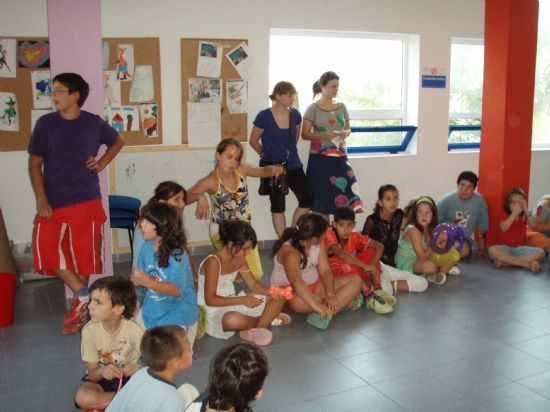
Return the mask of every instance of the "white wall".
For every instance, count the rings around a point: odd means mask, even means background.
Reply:
[[[247,38],[255,63],[254,74],[249,83],[249,128],[258,111],[265,107],[268,88],[269,58],[269,28],[295,28],[415,34],[420,36],[420,67],[450,67],[450,37],[483,38],[484,0],[342,0],[338,2],[323,0],[310,1],[282,0],[271,2],[256,0],[156,0],[102,0],[103,36],[108,37],[159,37],[161,49],[164,142],[169,146],[181,142],[180,39],[185,37],[208,38]],[[448,153],[446,148],[448,121],[448,89],[420,89],[418,111],[417,154],[376,156],[351,159],[360,184],[363,200],[368,210],[375,202],[377,187],[390,181],[399,187],[403,205],[410,197],[420,194],[429,194],[437,198],[454,187],[457,174],[465,169],[478,170],[478,153]],[[10,237],[17,243],[28,241],[31,236],[34,200],[27,173],[26,153],[0,153],[0,200]],[[46,0],[19,0],[3,4],[0,26],[1,35],[24,36],[47,36]],[[268,212],[268,200],[256,195],[257,181],[251,181],[251,201],[254,224],[260,239],[273,239],[274,234]],[[531,200],[549,191],[543,178],[549,174],[550,152],[535,152],[532,160]],[[327,52],[327,67],[319,67],[319,74],[330,69],[330,56]],[[257,163],[258,157],[249,149],[248,161]],[[300,149],[303,160],[307,160],[307,147],[303,143]],[[308,105],[307,99],[301,99],[302,109]],[[289,210],[297,204],[289,198]],[[358,220],[363,222],[365,215]]]

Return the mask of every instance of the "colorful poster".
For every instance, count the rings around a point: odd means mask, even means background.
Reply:
[[[158,137],[157,111],[157,102],[152,102],[150,103],[143,103],[139,105],[140,115],[141,116],[142,128],[144,132],[144,136],[148,138],[153,137]]]
[[[50,62],[49,41],[18,41],[18,59],[20,67],[31,68],[50,68]]]
[[[241,78],[245,80],[249,78],[249,71],[251,64],[251,57],[247,44],[243,42],[237,46],[226,54],[228,59],[239,74]]]
[[[0,92],[0,130],[7,131],[19,131],[19,114],[17,101],[15,93],[8,93]]]
[[[212,43],[200,41],[199,44],[197,70],[197,76],[219,78],[221,73],[221,66],[223,51],[223,47],[217,45]]]
[[[247,85],[246,81],[242,80],[226,80],[226,105],[228,109],[231,114],[247,113]]]
[[[119,107],[110,107],[105,110],[104,118],[113,128],[119,132],[139,131],[139,111],[137,106],[121,106]]]
[[[51,73],[48,69],[45,71],[32,71],[31,74],[32,89],[33,95],[33,103],[35,109],[52,109],[52,96]]]
[[[139,65],[135,67],[134,78],[133,78],[129,94],[129,102],[148,102],[154,99],[153,71],[152,66],[148,65]]]
[[[0,77],[15,78],[16,76],[16,39],[3,39],[3,37],[0,41]]]
[[[128,81],[132,80],[133,75],[134,71],[134,48],[133,44],[119,44],[117,47],[117,79],[123,81]]]
[[[33,130],[38,119],[43,116],[52,112],[52,110],[31,110],[31,131]]]
[[[196,103],[221,103],[221,89],[222,79],[212,79],[190,78],[189,81],[189,102]]]
[[[122,102],[121,99],[121,92],[120,83],[117,79],[117,72],[113,70],[109,71],[104,71],[103,74],[104,105],[105,109],[114,106],[120,106]]]

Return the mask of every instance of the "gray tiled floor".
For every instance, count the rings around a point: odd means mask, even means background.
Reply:
[[[271,371],[265,386],[265,395],[255,406],[256,411],[403,411],[550,411],[550,276],[547,261],[538,275],[513,269],[493,270],[487,261],[475,260],[460,264],[464,274],[449,279],[443,287],[433,286],[424,294],[399,294],[395,313],[387,316],[379,316],[363,309],[338,316],[327,331],[317,331],[306,326],[303,316],[295,316],[291,325],[274,329],[274,342],[265,349],[269,359]],[[0,330],[0,411],[73,411],[72,399],[84,370],[79,357],[79,335],[61,336],[60,330],[64,304],[63,288],[57,280],[24,283],[17,291],[14,326]],[[196,343],[193,369],[178,376],[177,383],[190,382],[202,391],[206,388],[211,359],[220,348],[238,339],[223,341],[206,337]],[[273,265],[264,250],[262,256],[265,272],[269,273]],[[128,264],[117,264],[116,272],[123,275],[127,270]]]

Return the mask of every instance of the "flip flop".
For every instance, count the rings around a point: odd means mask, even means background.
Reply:
[[[342,310],[345,311],[355,311],[359,309],[363,304],[364,300],[363,295],[361,292],[357,297],[353,299],[347,307]],[[352,305],[352,304],[355,300],[355,304]]]
[[[241,339],[252,342],[259,346],[265,346],[272,342],[272,332],[267,329],[263,328],[254,328],[252,329],[246,330],[239,333]]]
[[[319,313],[315,312],[307,316],[306,321],[310,326],[323,330],[327,329],[330,323],[330,316],[327,314],[324,319],[323,319]]]
[[[285,326],[291,323],[292,319],[287,313],[282,312],[271,322],[271,326]]]

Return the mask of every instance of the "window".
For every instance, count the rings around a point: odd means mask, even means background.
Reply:
[[[299,106],[302,113],[313,100],[312,86],[322,73],[329,70],[336,72],[340,77],[339,99],[345,103],[349,111],[352,128],[361,127],[402,126],[407,125],[407,73],[406,68],[408,37],[395,35],[377,35],[373,34],[272,29],[270,39],[270,88],[282,80],[292,81],[298,92]],[[354,132],[347,140],[348,148],[363,148],[401,145],[406,133],[401,131],[383,132]]]
[[[450,98],[449,107],[449,140],[450,148],[458,148],[479,147],[480,137],[483,79],[484,47],[481,40],[453,39],[451,46]]]
[[[550,1],[539,1],[539,13],[536,70],[533,122],[533,132],[532,143],[533,147],[550,147],[550,48]]]

